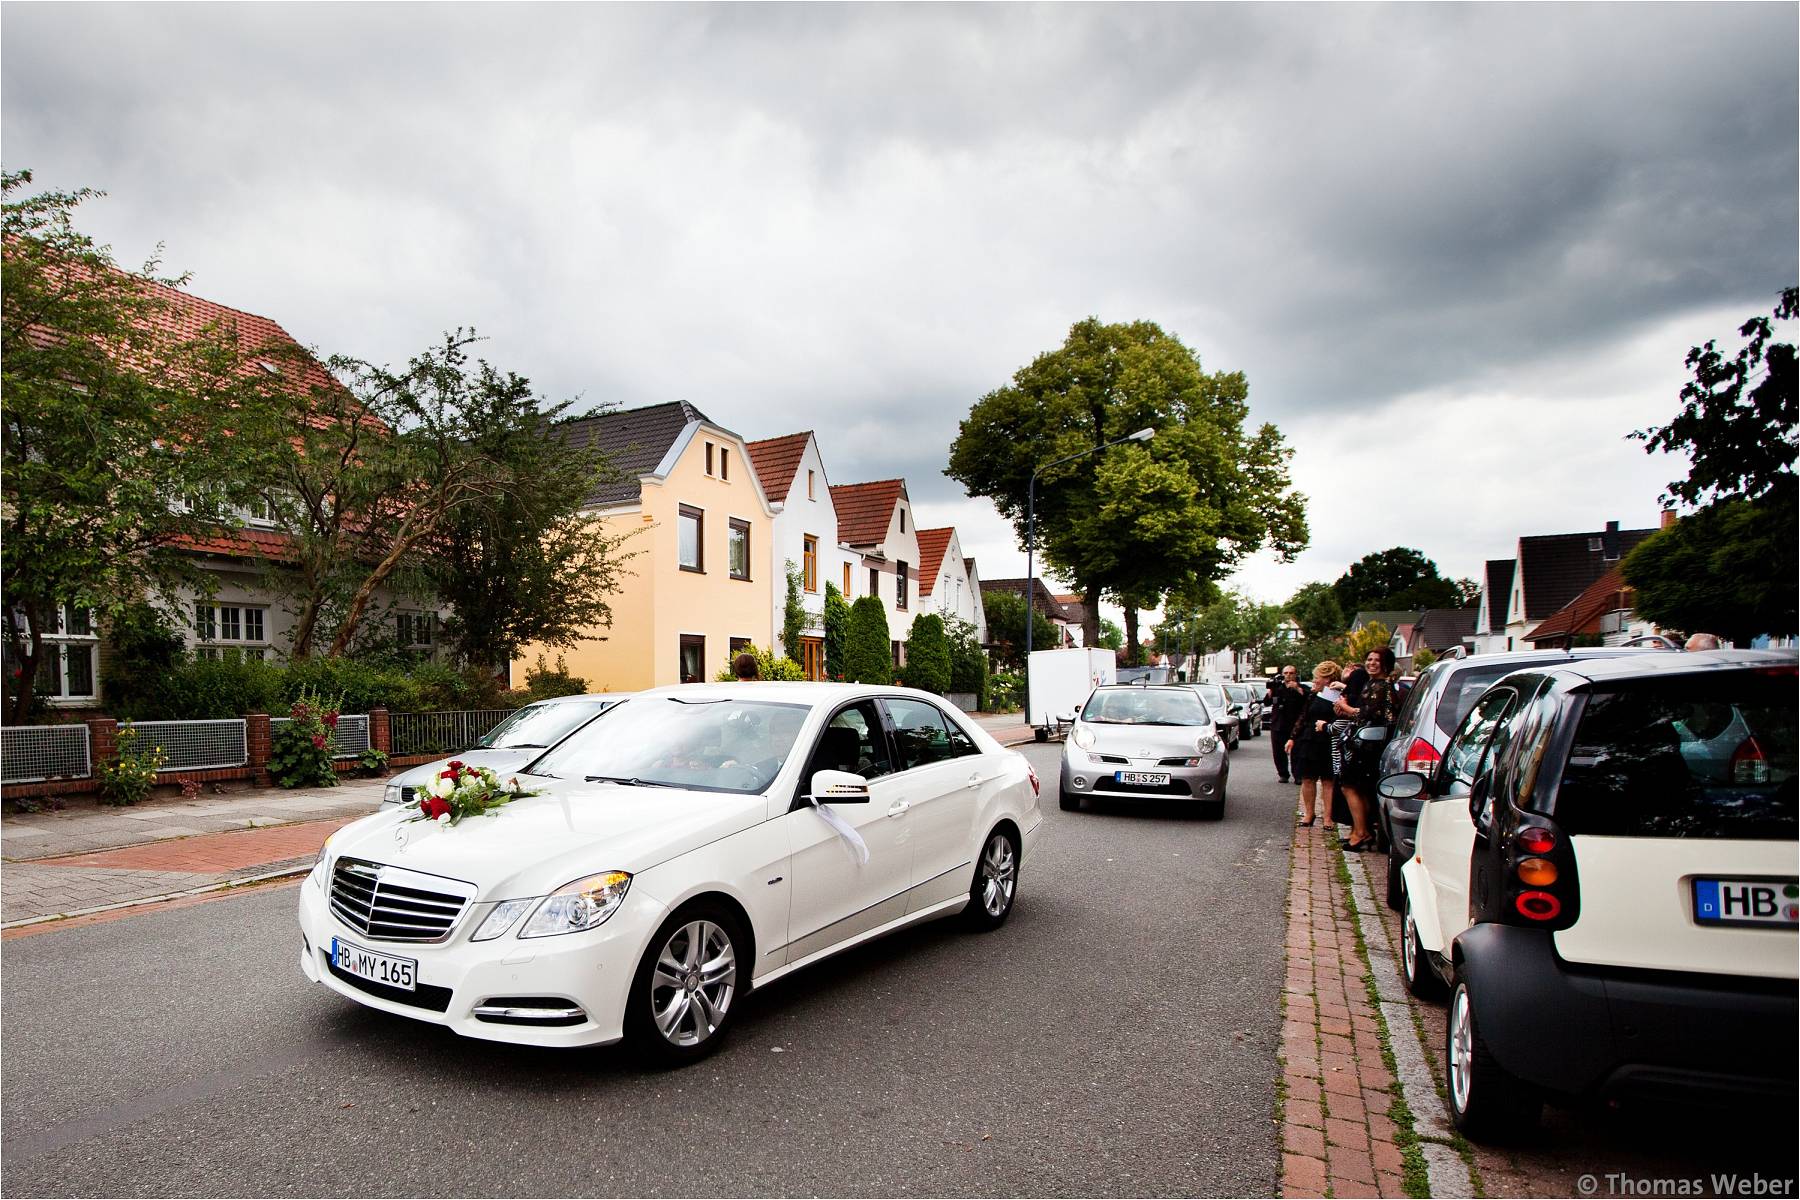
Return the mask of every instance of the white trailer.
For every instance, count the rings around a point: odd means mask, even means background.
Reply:
[[[1114,651],[1102,648],[1072,648],[1031,652],[1028,663],[1029,723],[1037,728],[1038,741],[1046,740],[1072,720],[1095,687],[1116,682],[1116,656]]]

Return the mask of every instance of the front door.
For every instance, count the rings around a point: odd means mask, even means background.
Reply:
[[[821,638],[803,636],[801,640],[801,663],[806,680],[821,681],[825,679],[824,662],[824,644]]]
[[[977,833],[972,826],[984,784],[990,784],[997,772],[995,766],[979,754],[971,740],[932,702],[893,696],[885,700],[900,771],[897,781],[904,784],[913,844],[912,894],[907,909],[915,912],[969,891]]]
[[[860,863],[852,847],[809,805],[801,805],[780,818],[787,826],[792,852],[792,890],[786,962],[793,962],[903,916],[912,872],[911,827],[904,794],[908,789],[905,780],[895,774],[891,747],[875,700],[866,700],[843,707],[826,723],[799,782],[799,794],[810,793],[812,774],[824,769],[849,771],[869,780],[869,802],[828,806],[854,828],[868,848],[868,862]]]

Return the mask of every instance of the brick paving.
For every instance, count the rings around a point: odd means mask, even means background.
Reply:
[[[1354,923],[1346,910],[1347,898],[1337,873],[1339,852],[1316,827],[1295,830],[1290,867],[1282,1044],[1285,1097],[1281,1132],[1283,1144],[1282,1195],[1288,1196],[1383,1197],[1406,1195],[1403,1159],[1395,1123],[1388,1114],[1398,1085],[1382,1054],[1380,1019],[1369,998],[1366,969],[1358,953]]]
[[[260,865],[302,857],[315,857],[328,836],[348,822],[340,818],[241,831],[199,835],[113,850],[62,857],[44,864],[62,868],[117,868],[142,871],[212,874],[229,873]]]

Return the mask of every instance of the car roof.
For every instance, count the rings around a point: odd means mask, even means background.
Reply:
[[[1186,689],[1195,685],[1181,684],[1116,683],[1095,685],[1094,691],[1128,690],[1134,693],[1140,693],[1161,690],[1173,691]]]
[[[635,698],[751,699],[782,703],[814,705],[864,697],[902,697],[928,700],[942,707],[950,707],[947,701],[935,694],[905,687],[806,681],[734,681],[730,682],[667,685],[633,694]]]
[[[1575,677],[1588,682],[1606,682],[1731,670],[1749,670],[1761,668],[1796,668],[1800,663],[1800,656],[1794,651],[1721,650],[1697,652],[1661,652],[1638,657],[1590,659],[1554,665],[1556,674]]]
[[[548,705],[597,701],[602,700],[611,703],[617,703],[637,694],[630,692],[621,693],[585,693],[544,698],[530,702],[529,706]]]
[[[1462,670],[1499,665],[1522,669],[1533,666],[1556,666],[1581,661],[1628,659],[1671,654],[1668,650],[1650,647],[1579,647],[1572,650],[1563,648],[1485,653],[1452,659],[1441,659],[1431,665],[1440,677],[1456,674]]]

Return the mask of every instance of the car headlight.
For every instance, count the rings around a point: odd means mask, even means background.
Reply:
[[[610,871],[574,881],[558,889],[543,900],[518,936],[524,938],[551,936],[592,929],[600,925],[614,913],[625,898],[632,876],[624,871]]]
[[[308,881],[324,891],[328,890],[328,884],[330,872],[330,861],[332,857],[331,847],[331,839],[328,837],[319,852],[311,871],[308,876]]]
[[[1091,750],[1097,738],[1091,728],[1084,725],[1076,728],[1071,737],[1076,746],[1085,751]]]
[[[471,937],[472,942],[491,940],[502,935],[526,912],[538,901],[537,897],[521,899],[505,900],[496,904]]]
[[[1196,747],[1200,755],[1204,757],[1213,753],[1218,749],[1219,743],[1217,736],[1210,733],[1203,733],[1198,738]]]
[[[390,783],[384,787],[382,804],[387,805],[398,805],[402,803],[401,788],[398,784]]]

